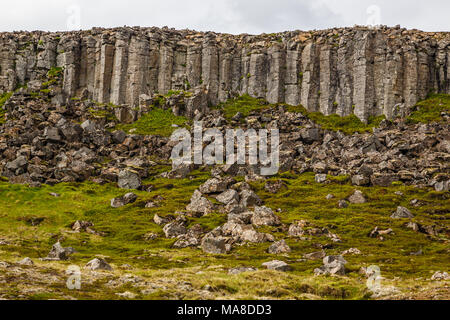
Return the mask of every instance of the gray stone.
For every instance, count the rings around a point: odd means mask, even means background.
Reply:
[[[402,218],[413,218],[414,216],[407,208],[400,206],[398,206],[396,212],[394,212],[391,216],[391,218],[397,218],[395,219]]]
[[[266,262],[262,264],[262,266],[270,270],[274,270],[284,272],[289,271],[291,268],[288,264],[282,261],[277,260],[273,260],[273,261]]]
[[[106,270],[111,271],[113,270],[111,266],[103,259],[99,258],[94,258],[94,259],[88,262],[85,266],[86,269],[93,270],[93,271],[98,270]]]
[[[118,184],[119,188],[126,189],[139,189],[141,186],[141,180],[138,174],[135,172],[128,169],[127,169],[120,171],[118,177]]]
[[[274,214],[273,210],[269,208],[264,206],[262,207],[256,206],[254,209],[254,213],[251,219],[252,224],[256,226],[277,226],[281,224],[280,220],[278,216]]]
[[[273,254],[287,253],[292,251],[291,250],[290,247],[287,245],[284,239],[281,240],[276,242],[271,245],[268,249],[268,253]]]

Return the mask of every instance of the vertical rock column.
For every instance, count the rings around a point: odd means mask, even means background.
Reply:
[[[357,32],[355,41],[354,62],[353,70],[354,80],[354,84],[353,101],[355,106],[354,113],[361,121],[367,121],[369,116],[371,115],[371,110],[374,104],[373,61],[372,37],[370,32]]]
[[[94,91],[95,81],[96,57],[96,44],[97,40],[91,36],[89,36],[82,39],[81,44],[80,79],[79,84],[80,88],[86,88],[89,93],[91,98]]]
[[[267,92],[266,98],[269,103],[285,102],[285,89],[284,84],[286,69],[286,51],[285,46],[277,42],[271,46],[268,50],[268,67],[269,72],[267,76]]]
[[[248,95],[259,98],[266,98],[267,84],[267,80],[268,72],[267,74],[268,67],[267,56],[265,48],[260,48],[252,51],[250,58],[250,62],[249,73],[245,76],[248,80]]]
[[[325,115],[329,115],[336,112],[337,107],[336,96],[337,87],[336,66],[336,53],[334,49],[329,45],[323,45],[320,50],[320,95],[319,99],[320,111]]]
[[[174,58],[173,53],[173,49],[172,44],[168,41],[162,41],[160,44],[159,72],[158,79],[158,92],[161,94],[167,94],[171,87],[171,80],[173,69]]]
[[[348,38],[344,36],[340,40],[340,42],[337,54],[337,70],[338,84],[337,95],[336,100],[338,104],[336,112],[341,116],[347,116],[353,113],[352,107],[353,103],[353,57],[354,53],[353,49],[354,45],[352,41]]]
[[[404,97],[406,106],[410,107],[415,105],[418,101],[418,93],[417,95],[418,87],[418,60],[417,55],[416,48],[414,44],[409,45],[404,47]]]
[[[187,79],[191,87],[195,87],[201,84],[202,78],[202,48],[201,44],[193,41],[188,44],[187,50],[186,69],[187,75]]]
[[[219,80],[219,65],[218,50],[214,34],[207,34],[204,39],[202,51],[202,79],[208,90],[208,101],[210,105],[218,105]]]
[[[296,105],[300,104],[300,96],[302,76],[301,61],[301,48],[299,44],[295,42],[287,43],[286,62],[285,85],[285,103],[292,105]]]
[[[126,103],[131,106],[135,106],[139,104],[139,95],[148,93],[147,84],[149,49],[149,42],[147,36],[136,36],[131,37],[129,48],[127,78]]]
[[[302,55],[302,65],[303,73],[301,95],[301,104],[310,111],[318,111],[319,95],[319,89],[320,67],[319,56],[316,45],[313,43],[308,43],[304,49]]]
[[[403,71],[404,73],[402,51],[400,43],[392,43],[388,48],[386,61],[385,80],[385,87],[384,110],[383,114],[389,119],[390,119],[398,115],[404,105],[403,96]]]
[[[111,87],[111,93],[110,100],[112,104],[119,105],[124,104],[125,102],[127,86],[128,53],[129,47],[130,36],[128,32],[124,32],[116,35],[115,48],[113,68],[112,74]]]
[[[94,100],[102,103],[106,103],[110,102],[110,94],[112,74],[113,69],[114,51],[114,46],[108,38],[103,38],[101,41],[97,42],[96,53],[95,83],[94,84]]]
[[[79,66],[80,58],[80,40],[77,36],[75,37],[68,36],[62,38],[58,46],[58,51],[57,62],[58,66],[63,68],[64,72],[63,77],[63,90],[67,97],[71,97],[75,95],[77,88],[78,90],[80,65]]]
[[[232,83],[233,71],[232,67],[233,61],[233,49],[234,51],[233,45],[230,41],[226,41],[225,45],[220,48],[219,61],[219,91],[218,96],[219,102],[224,102],[231,97]]]

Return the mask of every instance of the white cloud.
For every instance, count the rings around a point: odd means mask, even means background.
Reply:
[[[84,30],[95,26],[110,27],[127,25],[132,26],[167,26],[179,29],[186,28],[199,30],[235,33],[267,33],[299,29],[303,30],[320,29],[338,26],[351,26],[355,24],[366,24],[368,16],[366,10],[371,5],[378,5],[381,10],[381,23],[389,25],[401,24],[402,26],[430,31],[450,31],[448,15],[450,4],[448,0],[411,1],[403,0],[396,1],[388,0],[294,0],[194,0],[188,1],[162,0],[57,0],[19,0],[2,3],[2,18],[0,24],[0,31],[27,30],[41,30],[58,31],[67,30],[69,15],[66,8],[77,4],[81,9],[80,22]]]

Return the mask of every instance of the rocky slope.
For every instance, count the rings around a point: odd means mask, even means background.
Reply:
[[[450,33],[427,33],[418,31],[383,27],[376,29],[361,27],[305,32],[296,31],[276,34],[250,35],[234,35],[154,28],[125,27],[112,29],[94,29],[86,31],[61,33],[30,32],[0,33],[0,91],[12,91],[18,86],[32,80],[39,80],[53,67],[64,68],[63,99],[79,96],[100,102],[121,105],[138,106],[140,94],[151,95],[155,93],[165,94],[172,89],[179,90],[200,89],[207,90],[207,100],[212,106],[233,96],[247,93],[252,96],[266,98],[270,103],[283,102],[293,105],[303,104],[310,111],[320,111],[326,115],[336,113],[340,115],[356,114],[362,120],[383,114],[388,118],[407,113],[408,109],[431,92],[450,93]]]

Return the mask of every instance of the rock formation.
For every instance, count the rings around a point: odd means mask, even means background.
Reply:
[[[364,27],[345,28],[306,32],[297,31],[274,34],[250,35],[235,35],[155,28],[125,27],[112,29],[95,28],[87,31],[55,33],[37,32],[0,33],[0,93],[10,91],[31,81],[42,79],[52,67],[60,67],[63,71],[63,91],[65,100],[75,96],[87,98],[103,103],[137,106],[141,95],[165,94],[170,90],[192,90],[202,88],[207,92],[208,103],[214,105],[235,95],[248,94],[255,97],[262,97],[272,103],[283,102],[294,105],[303,104],[309,111],[320,111],[326,115],[336,113],[343,116],[354,113],[362,120],[383,114],[390,118],[404,113],[419,100],[424,98],[430,91],[450,93],[450,33],[427,33],[415,30],[382,27],[375,29]]]

